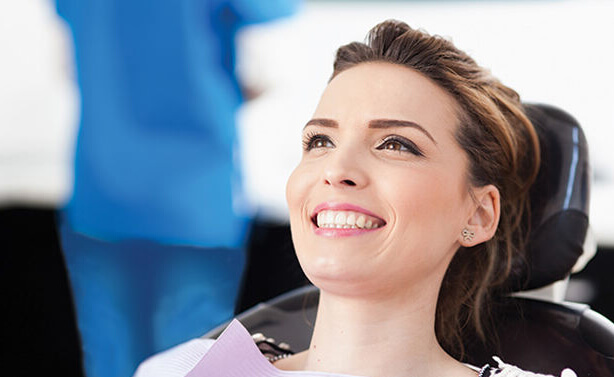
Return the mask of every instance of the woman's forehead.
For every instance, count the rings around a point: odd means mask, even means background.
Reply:
[[[314,114],[314,118],[331,118],[339,122],[366,123],[373,119],[397,119],[415,122],[422,125],[426,128],[453,127],[457,124],[457,111],[459,107],[453,97],[427,77],[413,69],[395,64],[383,62],[372,62],[359,64],[340,73],[329,83],[324,92]]]

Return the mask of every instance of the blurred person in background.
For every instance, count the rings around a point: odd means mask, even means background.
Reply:
[[[129,376],[141,360],[154,353],[199,335],[232,316],[245,263],[244,247],[249,225],[249,215],[242,193],[236,153],[235,112],[245,97],[235,74],[235,35],[242,26],[290,15],[296,10],[298,0],[198,0],[184,1],[146,0],[114,1],[56,0],[58,13],[69,23],[74,39],[76,68],[81,95],[81,117],[75,157],[75,178],[72,196],[61,213],[60,234],[76,307],[77,320],[83,349],[85,371],[88,376]]]

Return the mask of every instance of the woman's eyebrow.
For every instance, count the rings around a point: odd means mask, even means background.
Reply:
[[[425,129],[417,123],[410,121],[391,119],[374,119],[369,122],[368,125],[369,128],[383,129],[390,128],[407,127],[411,127],[419,130],[423,133],[437,146],[437,143],[430,133]],[[326,127],[336,128],[340,127],[339,126],[338,122],[332,119],[322,118],[315,118],[308,121],[304,127],[305,128],[310,125],[314,125]]]
[[[303,129],[310,125],[324,126],[325,127],[338,128],[339,126],[337,121],[331,119],[321,118],[316,118],[309,120],[306,124]]]
[[[385,129],[387,128],[410,127],[417,129],[423,133],[437,146],[437,143],[430,133],[420,125],[416,123],[411,121],[391,119],[374,119],[369,122],[368,127],[371,128]]]

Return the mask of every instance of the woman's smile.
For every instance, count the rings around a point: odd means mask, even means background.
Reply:
[[[317,206],[314,210],[311,219],[315,234],[328,237],[334,237],[353,236],[376,230],[386,225],[386,223],[382,218],[367,210],[359,206],[347,203],[342,203],[326,202]]]

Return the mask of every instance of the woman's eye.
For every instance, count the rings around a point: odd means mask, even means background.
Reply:
[[[313,135],[307,135],[303,142],[303,146],[305,151],[309,151],[313,149],[322,148],[327,148],[334,147],[334,145],[328,136],[320,134],[315,134]]]
[[[399,142],[397,141],[387,141],[384,145],[384,149],[389,150],[402,151],[408,149]]]
[[[404,138],[396,137],[390,137],[385,139],[384,139],[380,145],[376,149],[380,150],[384,150],[400,152],[408,152],[418,156],[423,156],[423,154],[417,146],[411,141]]]

